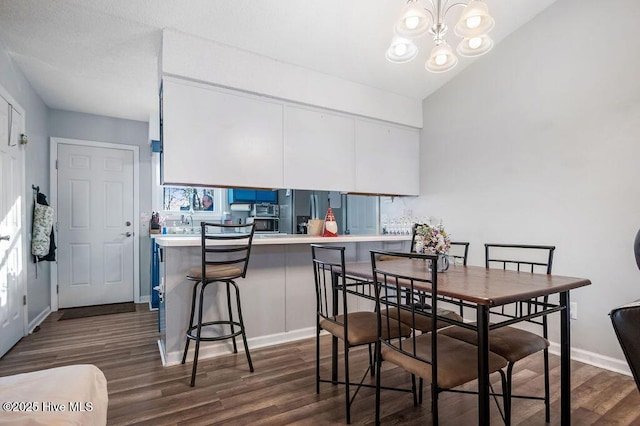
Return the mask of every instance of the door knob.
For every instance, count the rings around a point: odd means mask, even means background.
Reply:
[[[131,222],[130,221],[126,221],[126,225],[125,223],[126,226],[131,226]]]
[[[4,240],[9,241],[10,239],[10,235],[6,235],[4,236],[0,236],[0,241]]]
[[[125,232],[127,233],[123,234],[124,235],[127,237],[131,237],[133,234],[130,232]]]

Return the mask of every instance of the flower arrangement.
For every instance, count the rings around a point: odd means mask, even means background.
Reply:
[[[421,253],[444,254],[448,252],[450,247],[450,238],[444,228],[442,223],[436,226],[428,224],[417,224],[415,232],[416,236],[416,244],[415,251]]]

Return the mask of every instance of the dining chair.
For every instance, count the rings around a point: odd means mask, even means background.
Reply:
[[[541,328],[542,336],[533,332],[509,326],[492,329],[489,333],[489,343],[490,351],[499,355],[508,360],[506,373],[507,385],[503,390],[505,397],[505,423],[510,424],[512,398],[522,398],[543,400],[545,405],[545,421],[550,422],[548,334],[547,316],[535,316],[548,305],[548,296],[525,301],[491,310],[491,314],[510,320],[515,318],[528,317],[526,321]],[[485,245],[485,268],[496,268],[507,269],[531,273],[542,272],[551,275],[555,246],[541,245],[500,244],[490,243]],[[513,369],[516,362],[540,351],[544,354],[544,397],[534,396],[512,395],[513,383]],[[443,334],[477,346],[477,332],[460,327],[455,326],[442,330]]]
[[[378,329],[377,313],[370,311],[353,311],[349,309],[348,303],[353,295],[360,295],[363,291],[361,286],[371,286],[372,282],[349,281],[344,273],[345,259],[345,247],[329,245],[311,244],[312,259],[315,283],[316,303],[316,394],[320,394],[320,382],[345,385],[346,422],[351,423],[351,406],[361,386],[370,387],[375,386],[363,383],[368,374],[375,372],[372,347],[378,340]],[[338,381],[335,376],[330,380],[321,378],[320,371],[320,336],[322,329],[343,342],[344,364],[344,381]],[[350,378],[349,359],[349,352],[351,348],[364,345],[369,345],[369,366],[362,377],[359,383],[352,383]],[[387,323],[387,327],[383,329],[383,335],[390,338],[395,338],[411,335],[411,328],[395,320],[391,319]],[[357,387],[351,396],[351,386]]]
[[[195,340],[195,350],[190,384],[192,388],[195,383],[200,345],[201,341],[219,341],[231,339],[233,344],[233,352],[237,353],[236,337],[241,336],[244,344],[245,352],[250,372],[254,370],[247,343],[245,328],[242,314],[239,288],[235,280],[245,278],[247,270],[255,228],[254,224],[234,225],[225,225],[217,223],[201,222],[201,261],[199,265],[190,269],[187,274],[187,280],[194,281],[190,317],[186,333],[186,341],[183,356],[181,363],[185,364],[187,358],[190,340]],[[217,306],[215,295],[210,293],[209,298],[205,298],[205,288],[214,283],[224,284],[226,291],[226,301],[227,307],[226,318],[221,313],[216,320],[204,321],[203,314],[204,306]],[[234,320],[232,306],[231,287],[235,288],[235,299],[238,319]],[[208,241],[217,241],[225,244],[207,244]],[[196,308],[196,299],[198,313],[195,325],[194,320]],[[203,329],[209,330],[211,334],[203,335]],[[198,286],[200,289],[198,298]]]
[[[455,388],[478,378],[477,347],[466,342],[435,332],[426,333],[412,333],[409,337],[402,339],[393,339],[381,334],[376,349],[376,424],[379,424],[381,412],[382,362],[388,362],[401,368],[411,374],[411,389],[414,395],[414,405],[418,405],[422,400],[422,381],[430,382],[432,425],[438,425],[438,402],[439,394],[444,391],[456,392]],[[381,251],[371,251],[372,274],[376,289],[375,293],[379,328],[392,327],[390,315],[384,316],[382,312],[407,311],[413,325],[418,318],[427,315],[433,325],[437,320],[439,298],[438,287],[438,274],[435,267],[428,269],[428,263],[435,265],[437,259],[436,255],[414,253],[397,253]],[[432,307],[429,313],[417,308],[415,304],[399,304],[393,296],[402,292],[427,292],[431,295]],[[506,378],[502,370],[507,364],[507,360],[491,351],[488,358],[489,373],[499,372],[503,387],[506,387]],[[399,262],[380,262],[375,258],[379,255],[392,255],[404,260],[409,259],[414,260],[410,266],[398,268]],[[416,393],[416,376],[420,378],[419,388]],[[458,390],[464,394],[468,391]]]
[[[640,391],[640,333],[638,327],[640,320],[640,300],[636,301],[614,309],[609,313],[614,330],[629,366],[639,391]]]
[[[422,332],[428,332],[433,330],[433,325],[430,316],[419,316],[414,319],[410,317],[409,310],[394,310],[387,314],[392,318],[398,319],[402,322],[408,325],[414,325],[416,329]],[[451,242],[450,244],[454,251],[453,257],[455,261],[459,261],[465,266],[467,262],[469,242]],[[407,297],[407,293],[404,294],[405,304],[413,303],[416,307],[421,309],[428,313],[431,309],[431,305],[425,301],[428,299],[427,294],[418,292],[417,294],[412,294],[413,299]],[[447,308],[440,308],[436,315],[442,317],[446,317],[457,321],[462,322],[463,318],[463,307],[462,302],[451,299],[446,301],[459,306],[459,314]],[[414,224],[412,232],[412,238],[410,248],[411,253],[416,253],[416,229],[422,224]],[[394,256],[386,255],[380,255],[376,260],[392,260]],[[439,329],[451,325],[439,320],[435,325]]]

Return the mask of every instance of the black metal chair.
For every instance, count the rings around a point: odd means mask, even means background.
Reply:
[[[247,270],[255,228],[254,224],[234,225],[201,222],[201,265],[188,270],[187,279],[194,282],[190,317],[186,333],[186,340],[182,363],[186,362],[190,340],[195,340],[195,349],[190,386],[194,387],[200,346],[200,341],[217,341],[232,339],[234,353],[237,353],[236,337],[241,334],[250,371],[254,371],[247,343],[245,328],[242,314],[239,288],[235,280],[246,276]],[[203,310],[205,303],[205,288],[211,283],[225,283],[228,318],[209,321],[203,321]],[[231,287],[235,288],[235,297],[238,319],[234,321],[231,298]],[[212,331],[213,336],[202,336],[202,330],[206,327]],[[194,325],[194,318],[198,298],[198,312],[197,321]],[[200,285],[199,298],[197,289]],[[214,244],[206,244],[209,240]]]
[[[346,410],[346,422],[351,423],[350,408],[361,386],[374,387],[363,382],[369,372],[374,373],[373,367],[372,348],[378,338],[377,313],[368,311],[350,311],[348,307],[348,295],[359,295],[365,291],[362,287],[371,287],[371,282],[350,282],[344,274],[345,256],[345,247],[311,244],[316,296],[316,393],[320,394],[320,383],[345,384]],[[333,376],[331,380],[321,379],[320,372],[320,336],[321,330],[325,330],[335,338],[342,340],[344,347],[344,381],[337,381],[337,364],[333,364]],[[364,345],[369,345],[369,366],[359,383],[350,383],[349,356],[350,348]],[[385,334],[395,338],[402,336],[407,336],[412,332],[409,327],[394,320],[390,320],[388,330]],[[358,386],[352,396],[350,388],[351,385]],[[337,362],[337,352],[333,352],[334,361]]]
[[[424,332],[428,332],[433,330],[433,325],[430,316],[424,316],[420,315],[415,318],[415,322],[409,315],[409,310],[394,310],[388,313],[391,317],[399,320],[408,325],[413,324],[417,330]],[[459,259],[465,266],[467,262],[469,242],[450,242],[455,251],[451,256],[454,260]],[[415,307],[423,310],[427,313],[431,310],[431,305],[426,302],[428,296],[424,293],[411,294],[415,299],[411,299],[405,295],[406,304],[413,303]],[[463,319],[463,306],[461,302],[450,299],[448,302],[459,305],[459,313],[446,309],[441,308],[437,313],[438,316],[445,317],[461,322]],[[411,253],[416,253],[416,232],[417,228],[421,224],[414,224],[412,232],[412,238],[410,248]],[[377,258],[377,261],[386,260],[393,260],[394,258],[388,255],[382,255]],[[439,329],[448,326],[449,324],[440,320],[435,326]]]
[[[509,319],[534,316],[526,320],[541,327],[543,336],[518,328],[507,326],[494,329],[489,332],[489,345],[491,352],[498,354],[508,360],[507,371],[507,387],[502,390],[505,395],[505,423],[510,425],[511,405],[512,398],[526,398],[543,400],[545,404],[545,421],[550,422],[548,337],[547,316],[535,317],[536,313],[541,312],[548,305],[548,295],[525,302],[519,302],[514,305],[503,306],[496,310],[491,310],[491,313]],[[496,265],[502,268],[533,273],[539,270],[551,275],[555,246],[539,245],[495,244],[485,244],[485,263],[486,269]],[[532,396],[512,395],[512,388],[513,368],[516,362],[528,356],[543,350],[544,362],[544,397]],[[443,334],[472,344],[477,345],[477,335],[474,331],[455,326],[442,330]]]
[[[640,391],[640,329],[637,327],[640,322],[640,300],[614,309],[610,313],[611,320],[617,337],[633,376],[639,391]]]
[[[436,332],[421,333],[414,333],[406,339],[393,339],[381,334],[376,350],[376,424],[380,423],[380,413],[382,362],[387,361],[411,373],[411,390],[414,395],[414,405],[418,405],[422,400],[422,381],[427,380],[431,385],[431,408],[433,425],[438,425],[438,394],[444,391],[468,393],[454,388],[478,378],[477,346]],[[371,251],[371,257],[373,280],[376,285],[376,301],[378,316],[378,323],[381,330],[399,326],[390,322],[394,311],[399,315],[400,311],[407,312],[414,329],[419,318],[428,315],[432,324],[444,320],[437,315],[439,299],[438,290],[438,274],[435,267],[437,256],[433,255],[413,253],[399,253],[380,251]],[[398,299],[393,295],[407,293],[429,292],[433,306],[429,313],[417,308],[417,304],[397,304]],[[416,268],[405,268],[401,270],[395,266],[400,262],[388,261],[379,262],[377,256],[396,256],[400,259],[413,259],[434,265],[429,272],[426,264]],[[503,369],[507,364],[507,360],[497,354],[489,352],[489,373],[499,372],[503,386],[507,386]],[[421,379],[416,393],[416,376]],[[387,316],[380,314],[387,311]]]

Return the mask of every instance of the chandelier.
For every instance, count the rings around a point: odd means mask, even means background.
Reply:
[[[493,46],[493,41],[487,34],[494,26],[495,22],[489,14],[486,4],[479,0],[474,0],[449,4],[449,0],[427,0],[431,7],[423,7],[420,0],[409,0],[401,11],[400,17],[394,29],[395,34],[385,56],[390,61],[394,63],[404,63],[412,60],[417,56],[418,50],[412,39],[425,35],[427,32],[432,35],[435,44],[424,67],[430,72],[439,73],[448,71],[456,66],[458,59],[444,37],[448,30],[444,20],[451,9],[460,6],[464,8],[454,29],[455,34],[462,38],[456,50],[459,55],[465,57],[476,57],[487,53]]]

